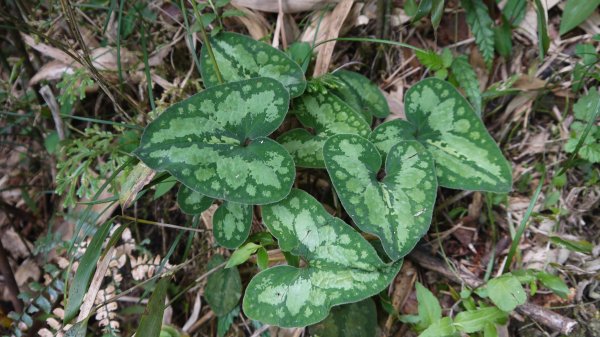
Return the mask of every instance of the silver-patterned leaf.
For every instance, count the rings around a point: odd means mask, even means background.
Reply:
[[[327,91],[315,91],[306,93],[294,101],[292,112],[304,126],[315,130],[313,134],[304,129],[293,129],[283,134],[277,140],[293,155],[296,166],[312,168],[324,168],[324,164],[322,152],[323,142],[332,135],[341,133],[356,134],[367,137],[370,132],[370,126],[361,117],[359,113],[335,95]]]
[[[375,130],[371,137],[382,151],[396,141],[415,139],[422,143],[432,155],[436,163],[436,169],[439,185],[448,188],[500,192],[511,191],[512,177],[510,165],[480,119],[466,100],[450,83],[434,78],[429,78],[418,83],[408,90],[405,97],[405,111],[408,121],[395,120],[382,125]]]
[[[211,198],[250,204],[264,204],[281,200],[289,193],[295,177],[295,168],[291,156],[281,145],[266,137],[280,125],[288,109],[289,93],[278,81],[268,78],[256,78],[212,87],[169,107],[144,130],[140,147],[134,152],[145,164],[157,171],[167,171],[188,187]]]
[[[278,266],[267,269],[259,273],[250,281],[245,294],[243,304],[244,312],[248,317],[269,324],[285,327],[305,326],[324,320],[332,306],[359,301],[378,293],[388,285],[397,273],[401,265],[401,260],[389,265],[382,262],[375,250],[361,235],[341,220],[330,215],[318,201],[304,191],[293,189],[287,198],[278,203],[263,206],[263,219],[272,234],[278,239],[281,249],[303,257],[307,263],[307,267]]]
[[[327,140],[323,149],[326,167],[339,198],[346,211],[360,229],[378,236],[387,254],[392,260],[396,260],[408,254],[427,231],[430,224],[437,191],[437,185],[432,157],[421,144],[415,141],[407,141],[399,142],[391,148],[387,156],[384,171],[380,172],[382,165],[382,160],[376,147],[366,139],[355,135],[336,135]]]
[[[303,71],[299,65],[293,61],[284,53],[262,42],[257,41],[245,35],[227,32],[223,32],[209,39],[219,70],[225,82],[233,82],[245,79],[261,77],[267,77],[275,79],[282,83],[289,91],[292,97],[300,96],[306,88],[306,82]],[[207,48],[203,47],[201,53],[201,74],[206,87],[214,86],[219,84],[213,63],[209,56]]]
[[[213,219],[213,234],[216,242],[220,245],[229,249],[234,249],[240,246],[248,237],[252,223],[252,207],[253,206],[224,201],[215,212]]]
[[[214,200],[195,191],[189,188],[184,185],[181,185],[178,191],[177,196],[177,202],[181,210],[185,213],[191,215],[196,215],[201,213],[210,207]]]
[[[370,122],[372,116],[380,118],[384,118],[388,116],[390,112],[387,100],[377,85],[364,76],[358,73],[346,70],[339,70],[332,74],[342,82],[342,86],[336,90],[337,94],[366,117],[366,120]],[[357,106],[352,105],[357,103]]]

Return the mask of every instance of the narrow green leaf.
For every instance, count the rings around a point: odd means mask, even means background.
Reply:
[[[493,22],[488,12],[488,9],[483,0],[461,0],[462,7],[465,9],[466,15],[466,20],[475,38],[475,41],[478,47],[481,52],[486,64],[490,65],[494,57],[494,39]]]
[[[225,201],[216,211],[213,217],[213,234],[216,242],[220,245],[229,249],[234,249],[238,247],[248,238],[252,223],[252,206]]]
[[[358,73],[346,70],[339,70],[332,74],[343,83],[341,84],[348,89],[344,94],[338,95],[347,102],[348,94],[350,93],[357,98],[359,105],[358,111],[365,116],[368,116],[367,121],[371,120],[370,116],[374,116],[380,118],[384,118],[388,116],[390,112],[387,101],[380,88],[372,82],[366,77]]]
[[[306,88],[306,81],[304,77],[304,73],[298,64],[293,61],[284,53],[262,42],[257,41],[247,36],[235,33],[223,32],[209,39],[220,71],[225,82],[231,82],[260,77],[270,77],[282,83],[290,93],[292,97],[300,96]],[[201,68],[202,78],[206,87],[211,87],[219,84],[216,74],[207,50],[203,47],[201,53]]]
[[[398,260],[410,252],[429,228],[437,191],[437,185],[432,157],[422,145],[415,141],[404,141],[393,146],[387,156],[385,166],[385,178],[379,179],[382,161],[376,147],[366,139],[353,135],[337,135],[328,139],[323,150],[327,169],[340,200],[347,212],[359,228],[379,237],[388,256],[393,260]]]
[[[332,309],[328,317],[323,321],[308,328],[312,336],[327,337],[373,337],[377,336],[377,310],[374,301],[368,298],[363,301],[339,306]]]
[[[65,332],[64,337],[85,337],[86,335],[88,323],[88,319],[87,318],[83,320],[74,324]]]
[[[237,306],[242,293],[242,285],[240,276],[237,267],[225,269],[220,269],[208,276],[204,294],[205,299],[215,314],[220,317],[225,315]],[[209,262],[207,266],[207,270],[213,269],[222,264],[226,260],[220,255],[214,255]]]
[[[285,88],[275,80],[267,78],[258,78],[212,87],[171,106],[145,128],[140,147],[134,152],[145,164],[157,171],[167,171],[188,187],[206,196],[246,204],[261,204],[275,202],[285,197],[291,188],[295,175],[295,169],[291,155],[280,145],[266,137],[280,125],[288,109],[289,97]]]
[[[551,290],[556,294],[561,297],[565,299],[567,298],[570,292],[569,288],[561,278],[557,276],[545,272],[539,271],[536,276],[542,283],[545,287]]]
[[[587,241],[583,240],[570,240],[561,238],[557,236],[550,236],[550,240],[552,243],[568,249],[572,251],[578,252],[586,254],[591,254],[594,246],[593,244]]]
[[[162,323],[165,306],[165,300],[169,283],[169,278],[166,277],[159,280],[150,298],[143,315],[142,315],[138,329],[136,331],[136,336],[153,337],[159,337],[161,330]]]
[[[502,14],[505,19],[512,26],[518,26],[525,16],[527,5],[527,0],[508,0],[505,5],[502,9]]]
[[[445,0],[433,0],[432,2],[431,17],[432,27],[433,25],[434,30],[437,30],[440,24],[443,14],[444,10]]]
[[[503,21],[501,25],[494,27],[495,41],[495,47],[499,54],[505,58],[509,58],[512,53],[512,29],[509,22]]]
[[[261,270],[268,269],[269,259],[268,253],[265,248],[261,247],[257,250],[257,264]]]
[[[177,180],[174,176],[170,176],[156,184],[154,193],[153,200],[156,200],[164,195],[168,192],[176,185],[177,181]]]
[[[181,210],[185,213],[190,215],[194,215],[199,214],[203,212],[210,207],[214,200],[195,191],[189,188],[182,184],[179,189],[177,195],[177,202]]]
[[[416,282],[416,292],[418,304],[419,326],[424,328],[429,326],[438,321],[442,318],[442,310],[438,300],[432,292],[421,284],[422,283]]]
[[[526,303],[527,296],[519,280],[515,276],[508,274],[504,275],[490,280],[487,285],[487,291],[490,299],[497,307],[506,312],[511,312],[519,305]]]
[[[475,310],[461,312],[457,314],[454,320],[456,328],[463,332],[468,333],[473,333],[475,332],[484,331],[486,325],[492,323],[502,324],[509,318],[507,313],[495,307],[487,307],[485,308],[479,308]]]
[[[535,0],[535,5],[537,13],[537,20],[538,40],[538,44],[540,52],[539,56],[543,61],[548,50],[550,43],[550,39],[548,33],[548,22],[547,13],[545,8],[540,0]]]
[[[76,272],[72,282],[69,287],[67,302],[65,308],[64,320],[65,324],[71,321],[78,313],[92,276],[96,268],[96,265],[102,252],[102,246],[109,233],[112,223],[111,221],[107,221],[97,230],[85,252],[81,258]]]
[[[411,21],[414,22],[419,20],[429,14],[431,10],[432,6],[432,0],[420,0],[419,4],[415,13]]]
[[[567,0],[563,13],[562,19],[560,25],[559,34],[562,35],[568,32],[576,27],[587,19],[590,15],[594,13],[596,8],[600,5],[600,0]]]
[[[278,240],[281,249],[302,256],[307,263],[305,267],[277,266],[265,270],[256,275],[248,284],[243,303],[244,312],[250,318],[281,327],[294,327],[305,326],[316,323],[326,318],[331,307],[342,304],[356,302],[378,293],[388,285],[400,269],[401,260],[389,265],[383,263],[372,246],[356,231],[339,219],[330,215],[318,201],[304,191],[293,189],[289,196],[280,202],[263,206],[264,223]]]
[[[322,148],[324,143],[330,136],[341,133],[356,134],[367,136],[370,132],[370,126],[363,119],[361,115],[338,97],[328,92],[308,92],[294,101],[294,107],[292,111],[304,126],[314,130],[314,135],[304,129],[293,129],[280,136],[277,140],[293,157],[296,165],[300,167],[319,168],[324,168]]]

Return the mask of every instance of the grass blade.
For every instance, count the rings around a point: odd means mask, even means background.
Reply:
[[[141,318],[140,324],[136,332],[136,336],[151,337],[158,337],[161,331],[162,321],[165,308],[165,300],[169,283],[169,278],[163,278],[158,283]]]

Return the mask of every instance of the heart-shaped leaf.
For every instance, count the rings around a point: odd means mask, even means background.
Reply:
[[[191,215],[196,215],[201,213],[210,207],[214,200],[214,199],[205,196],[189,188],[182,184],[178,191],[177,196],[177,202],[181,210],[185,213]]]
[[[361,117],[359,113],[339,98],[328,91],[315,91],[306,93],[294,101],[293,113],[304,126],[314,130],[314,135],[304,129],[294,129],[281,135],[277,140],[293,155],[296,166],[314,168],[324,168],[322,149],[324,141],[334,134],[345,133],[366,136],[370,133],[370,126]]]
[[[209,39],[220,72],[225,82],[232,82],[240,80],[261,77],[267,77],[275,79],[282,83],[289,91],[292,97],[300,96],[306,88],[306,82],[303,71],[299,65],[293,61],[284,53],[262,42],[257,41],[247,36],[234,33],[223,32]],[[219,84],[213,63],[208,53],[207,48],[203,47],[201,53],[201,70],[202,78],[206,87],[210,87]]]
[[[347,212],[359,228],[380,237],[384,250],[393,261],[407,255],[429,228],[437,191],[437,185],[432,157],[421,144],[415,141],[407,141],[399,142],[391,148],[387,156],[384,172],[381,172],[382,160],[375,146],[366,139],[355,135],[336,135],[326,141],[323,151],[327,170],[341,202]],[[382,174],[386,175],[381,179]]]
[[[188,187],[208,197],[247,204],[264,204],[281,200],[289,193],[295,176],[295,168],[291,156],[281,145],[266,137],[280,125],[288,109],[289,97],[287,90],[277,81],[269,78],[256,78],[212,87],[169,107],[144,130],[140,147],[134,152],[146,165],[157,171],[167,171]]]
[[[507,192],[511,190],[512,182],[511,167],[492,137],[490,136],[481,120],[466,100],[450,83],[434,78],[429,78],[418,83],[408,90],[405,97],[405,111],[408,121],[396,120],[383,124],[374,131],[371,137],[383,152],[397,140],[416,139],[423,144],[432,155],[436,163],[436,170],[440,186],[457,189],[478,190],[497,192]]]
[[[340,80],[342,85],[336,89],[336,93],[346,102],[366,117],[366,120],[370,122],[372,116],[383,118],[388,116],[390,112],[388,104],[386,99],[377,85],[361,74],[355,72],[344,70],[339,70],[332,74]]]
[[[303,269],[286,265],[273,267],[260,272],[250,281],[244,297],[243,308],[246,315],[264,323],[285,327],[305,326],[324,320],[332,306],[359,301],[377,293],[386,287],[396,275],[401,265],[401,260],[389,265],[383,263],[372,246],[357,232],[341,220],[330,215],[318,201],[304,191],[293,189],[288,197],[279,203],[263,206],[263,219],[272,234],[278,239],[281,249],[303,257],[307,264]]]
[[[240,246],[248,237],[251,228],[252,220],[252,206],[236,203],[226,201],[216,210],[213,219],[213,234],[215,239],[218,244],[229,249],[234,249]]]

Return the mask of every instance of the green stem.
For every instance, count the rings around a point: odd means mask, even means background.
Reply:
[[[198,9],[196,5],[194,0],[189,1],[192,5],[195,14],[199,23],[202,39],[205,46],[206,44],[208,54],[215,69],[216,75],[218,80],[220,84],[223,84],[224,82],[214,55],[213,50],[207,35],[202,19],[202,15]]]

